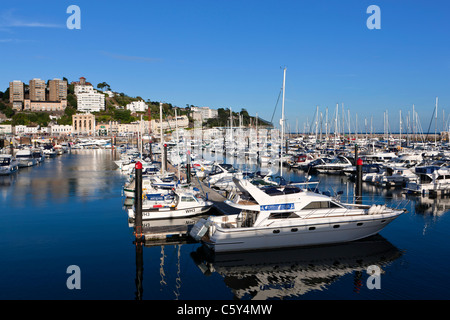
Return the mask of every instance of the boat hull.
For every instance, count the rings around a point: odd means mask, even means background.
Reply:
[[[149,209],[143,209],[142,214],[142,220],[169,219],[186,217],[189,217],[199,215],[208,212],[212,205],[210,205],[200,206],[196,207],[179,209],[175,208],[157,208],[153,210]],[[135,213],[134,209],[128,209],[128,215],[130,219],[135,219]]]
[[[400,215],[404,211],[394,211],[393,213],[376,215],[376,217],[368,215],[364,218],[355,218],[349,217],[346,220],[330,219],[325,223],[323,219],[309,219],[303,223],[293,224],[286,226],[273,226],[261,228],[223,228],[217,227],[211,236],[202,239],[204,243],[210,247],[216,252],[222,252],[273,249],[277,248],[321,245],[348,242],[365,238],[378,233],[387,225]]]
[[[8,167],[4,167],[0,168],[0,176],[10,175],[13,174],[18,171],[18,165],[14,166]]]
[[[19,167],[28,167],[35,166],[37,164],[37,160],[33,158],[28,158],[26,159],[22,159],[18,160],[19,164]]]

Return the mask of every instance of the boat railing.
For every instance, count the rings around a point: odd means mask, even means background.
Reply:
[[[333,213],[339,216],[345,216],[350,215],[355,213],[355,208],[330,208],[327,212],[323,209],[314,209],[312,210],[307,214],[301,217],[305,219],[312,218],[316,218],[313,216],[317,215],[317,217],[327,217],[332,215]]]

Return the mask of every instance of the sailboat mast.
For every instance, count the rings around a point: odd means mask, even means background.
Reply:
[[[399,130],[400,136],[399,140],[400,148],[402,147],[402,113],[400,109],[399,113],[400,113],[399,119],[400,117]]]
[[[176,140],[177,138],[176,145],[176,149],[177,155],[176,159],[178,159],[180,157],[179,146],[179,140],[178,125],[177,120],[178,116],[177,115],[177,108],[175,108],[175,117],[176,135]],[[181,175],[180,171],[181,163],[181,157],[180,159],[180,163],[179,161],[177,166],[178,176],[178,180],[181,181]]]
[[[438,97],[436,97],[435,114],[435,136],[434,134],[435,138],[435,147],[437,147],[437,113],[438,101]]]
[[[282,108],[281,127],[281,137],[280,146],[281,150],[280,155],[280,175],[282,178],[282,174],[283,170],[282,171],[283,165],[283,150],[284,130],[284,125],[285,117],[284,119],[285,113],[285,87],[286,71],[286,67],[284,68],[283,77],[282,97]]]
[[[161,168],[162,174],[165,174],[166,169],[165,166],[164,152],[163,153],[164,143],[163,131],[162,114],[162,102],[160,102],[160,124],[159,122],[160,128],[160,143],[161,161]]]

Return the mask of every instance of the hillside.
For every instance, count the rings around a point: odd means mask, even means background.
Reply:
[[[77,100],[74,91],[74,85],[64,78],[69,83],[67,93],[67,107],[64,112],[38,112],[16,111],[12,109],[12,105],[9,102],[9,87],[3,92],[0,91],[0,112],[7,118],[12,120],[5,122],[14,125],[34,125],[47,126],[51,121],[50,114],[61,116],[56,122],[62,125],[72,125],[72,115],[77,112]],[[144,112],[132,113],[126,109],[126,105],[134,101],[145,101],[141,96],[131,97],[123,93],[114,93],[114,97],[110,97],[105,92],[105,111],[93,112],[98,123],[107,123],[110,121],[117,121],[121,123],[129,123],[139,120],[142,115],[143,120],[148,120],[149,116],[148,112]],[[163,118],[175,115],[175,108],[178,115],[187,115],[193,128],[193,121],[190,110],[194,105],[187,104],[184,108],[174,106],[170,103],[162,103]],[[218,118],[208,119],[202,124],[207,127],[223,127],[229,125],[229,110],[224,108],[218,108]],[[244,126],[255,125],[256,121],[255,117],[250,116],[244,108],[238,113],[233,111],[233,119],[234,125],[238,125],[239,121],[239,114],[241,114]],[[149,106],[151,119],[159,119],[160,107],[160,103],[148,100],[145,103]],[[97,91],[110,90],[110,86],[105,82],[97,84]],[[258,126],[273,126],[270,122],[258,118]]]

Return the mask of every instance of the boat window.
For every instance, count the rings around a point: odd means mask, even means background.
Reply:
[[[340,206],[339,206],[333,202],[329,201],[314,201],[316,202],[312,202],[305,206],[302,210],[314,209],[331,208],[340,208]]]
[[[418,175],[420,176],[420,183],[430,183],[432,182],[432,178],[427,175],[422,174]]]
[[[194,198],[191,196],[182,196],[181,199],[182,202],[194,202],[196,201],[195,198]]]
[[[10,164],[10,159],[8,158],[2,158],[4,159],[0,159],[0,165],[2,166],[6,166]]]
[[[299,188],[295,187],[286,187],[284,190],[284,194],[289,194],[298,193],[302,191]]]
[[[222,173],[223,171],[221,168],[216,166],[212,173],[211,173],[212,175]]]
[[[299,216],[293,212],[275,212],[270,214],[269,219],[277,219],[294,218],[299,218]]]
[[[271,187],[264,189],[265,193],[271,196],[283,195],[283,192],[280,190],[274,187]]]
[[[437,178],[437,180],[442,180],[446,177],[445,176],[439,175]]]

